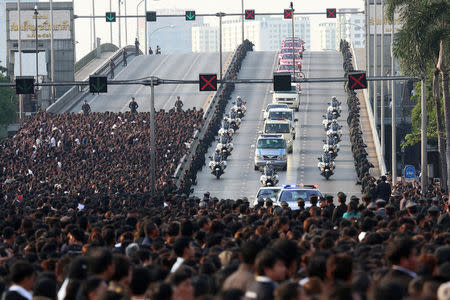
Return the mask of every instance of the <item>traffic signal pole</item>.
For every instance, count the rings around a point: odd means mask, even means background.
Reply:
[[[422,78],[421,83],[421,171],[422,193],[423,197],[427,189],[428,184],[427,183],[428,179],[427,168],[427,108],[426,93],[426,89],[425,78]]]
[[[397,177],[397,162],[396,131],[396,112],[395,89],[394,82],[392,79],[391,84],[391,97],[392,105],[391,114],[392,148],[391,153],[392,151],[392,183],[395,184]],[[395,59],[393,53],[393,46],[395,30],[394,17],[392,17],[391,34],[391,71],[390,75],[393,76],[395,75],[395,65],[394,67]]]
[[[218,13],[219,19],[219,71],[220,69],[219,76],[219,80],[222,80],[223,67],[222,58],[222,18],[224,14],[225,13],[220,12]]]
[[[155,188],[156,160],[155,137],[155,118],[154,95],[154,80],[152,76],[150,79],[150,149],[151,181],[151,193],[153,197],[155,194]]]
[[[294,11],[293,2],[290,2],[290,6],[292,10],[292,23],[291,21],[292,29],[292,51],[293,59],[292,57],[293,67],[293,77],[295,80],[295,54],[294,39],[295,35],[294,18]]]

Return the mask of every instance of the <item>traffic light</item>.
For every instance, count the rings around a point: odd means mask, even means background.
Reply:
[[[249,10],[245,10],[245,19],[248,20],[255,20],[255,10],[253,9]]]
[[[89,88],[91,93],[107,93],[107,77],[105,76],[92,76],[92,74],[89,78]]]
[[[19,76],[15,78],[16,92],[16,94],[34,94],[34,77],[32,76]]]
[[[195,21],[196,17],[196,15],[195,11],[186,11],[185,13],[185,17],[186,21]]]
[[[284,9],[284,19],[292,19],[293,17],[293,10],[291,9]]]
[[[106,16],[106,22],[116,22],[116,13],[114,12],[107,12],[105,18]]]
[[[217,74],[199,74],[199,90],[202,91],[217,91]]]
[[[274,87],[274,91],[287,91],[291,90],[291,75],[289,74],[280,74],[274,73],[273,77]]]
[[[146,21],[149,22],[156,22],[156,11],[147,11],[146,14]]]
[[[326,12],[327,18],[336,18],[336,8],[330,8],[326,9]]]
[[[361,89],[366,89],[367,87],[367,82],[366,73],[362,71],[357,71],[359,72],[352,72],[348,74],[348,88],[352,90]]]

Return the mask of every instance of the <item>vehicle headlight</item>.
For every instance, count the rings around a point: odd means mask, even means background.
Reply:
[[[285,160],[287,156],[285,155],[287,154],[281,154],[280,157],[281,160]]]
[[[262,159],[264,157],[260,154],[256,154],[256,158],[258,159]]]

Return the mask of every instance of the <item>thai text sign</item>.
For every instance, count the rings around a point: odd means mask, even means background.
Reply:
[[[71,29],[70,10],[53,10],[53,39],[71,39]],[[30,40],[36,38],[35,16],[33,10],[21,10],[21,40]],[[50,10],[38,10],[37,21],[38,19],[37,26],[38,28],[37,33],[39,39],[51,39],[51,29]],[[18,40],[19,29],[18,20],[18,11],[9,11],[9,28],[10,40]]]

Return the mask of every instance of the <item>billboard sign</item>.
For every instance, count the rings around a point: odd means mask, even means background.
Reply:
[[[62,40],[65,39],[71,39],[71,27],[70,10],[53,10],[53,38]],[[35,16],[33,10],[21,10],[21,40],[31,40],[35,39],[36,30],[35,25]],[[51,39],[51,33],[50,10],[38,10],[38,29],[37,31],[39,39]],[[18,11],[9,11],[9,40],[18,40],[19,31],[18,18]]]

